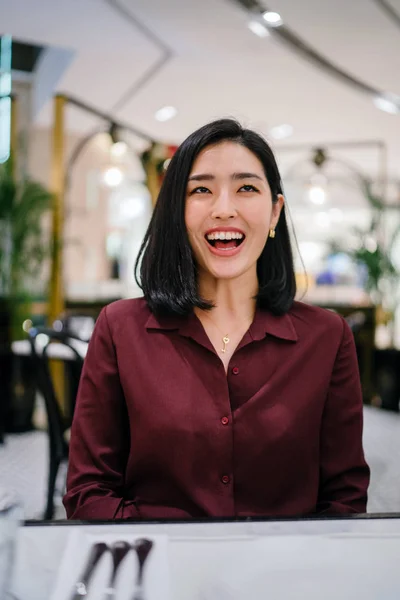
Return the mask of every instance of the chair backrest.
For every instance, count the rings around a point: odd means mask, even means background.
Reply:
[[[46,409],[48,421],[48,431],[51,450],[55,455],[61,459],[65,456],[66,448],[66,443],[64,434],[69,425],[61,410],[53,380],[50,365],[50,360],[62,360],[64,364],[76,367],[78,380],[83,363],[83,352],[78,350],[76,342],[84,343],[77,337],[64,330],[60,332],[49,328],[40,327],[32,329],[29,333],[32,352],[32,358],[35,362],[36,366],[37,387],[43,397]],[[77,383],[74,387],[74,394],[77,390]]]
[[[65,392],[67,400],[65,407],[65,416],[70,426],[72,421],[81,373],[88,346],[88,341],[83,340],[81,336],[68,329],[56,330],[42,327],[37,329],[39,333],[46,335],[49,344],[55,341],[62,342],[59,344],[52,344],[50,348],[44,347],[43,350],[45,354],[49,354],[51,348],[51,354],[48,358],[61,360],[64,362],[65,376]]]
[[[75,313],[69,315],[62,320],[60,320],[63,325],[63,328],[69,332],[70,334],[78,336],[81,340],[85,341],[89,341],[93,332],[95,324],[95,319],[93,316]]]

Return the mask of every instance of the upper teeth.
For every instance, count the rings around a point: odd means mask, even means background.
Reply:
[[[216,239],[222,240],[241,239],[245,236],[241,233],[237,232],[212,232],[214,233],[207,234],[207,239],[210,240],[218,240]]]

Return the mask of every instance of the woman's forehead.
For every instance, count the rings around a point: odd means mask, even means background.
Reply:
[[[191,174],[200,172],[202,173],[206,172],[212,174],[218,175],[218,173],[234,173],[240,171],[254,172],[261,177],[265,178],[264,170],[262,164],[256,155],[246,147],[238,143],[230,141],[226,141],[215,145],[209,146],[203,149],[196,158],[191,169]]]

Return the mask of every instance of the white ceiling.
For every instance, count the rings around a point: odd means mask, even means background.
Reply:
[[[118,0],[121,4],[171,48],[173,56],[163,69],[134,97],[117,112],[116,117],[140,128],[161,141],[179,142],[196,127],[215,117],[233,115],[264,133],[277,124],[288,123],[294,127],[294,135],[286,141],[274,143],[278,153],[280,145],[356,140],[383,140],[388,146],[390,175],[400,179],[400,117],[384,113],[375,108],[370,98],[339,82],[295,54],[274,36],[264,39],[257,38],[247,27],[248,16],[239,5],[227,0]],[[1,29],[17,38],[71,51],[72,60],[63,63],[63,72],[54,90],[75,96],[105,111],[111,112],[128,90],[162,56],[159,48],[104,0],[0,0]],[[285,23],[330,60],[373,86],[400,94],[400,29],[370,0],[268,0],[268,7],[281,13]],[[372,175],[378,174],[377,152],[367,149],[362,154],[352,153],[350,157]],[[69,109],[68,124],[71,129],[83,131],[94,124],[86,115],[75,109]],[[165,105],[175,105],[179,111],[177,117],[167,123],[158,123],[154,118],[155,111]],[[48,102],[37,116],[37,124],[46,125],[52,120]],[[400,11],[400,0],[391,0],[391,4]],[[284,164],[289,154],[279,153]]]

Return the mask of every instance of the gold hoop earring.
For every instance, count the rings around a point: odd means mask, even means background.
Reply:
[[[271,238],[275,238],[276,234],[275,230],[271,228],[269,232],[269,237]]]

